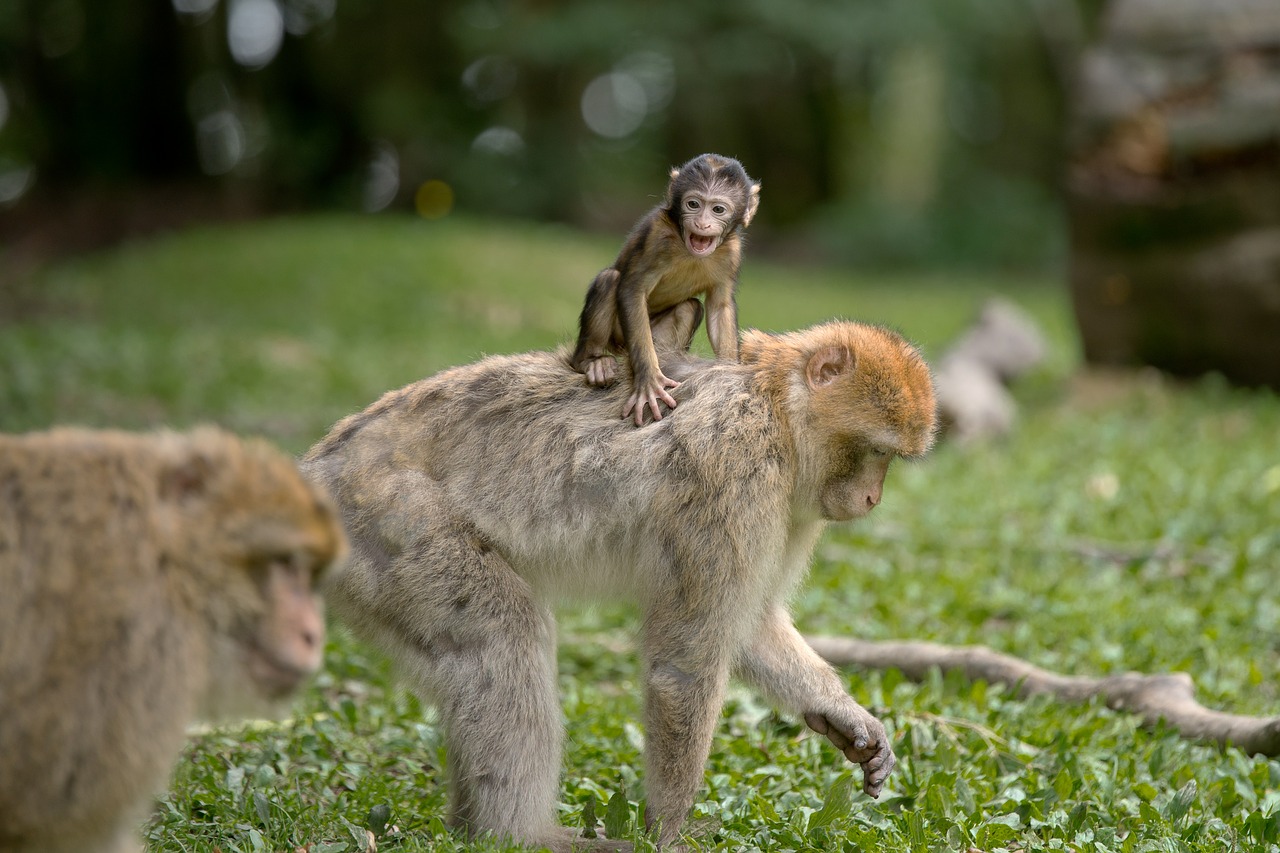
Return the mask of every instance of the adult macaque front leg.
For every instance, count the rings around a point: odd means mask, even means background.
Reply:
[[[740,611],[740,602],[714,590],[703,590],[701,600],[690,595],[685,583],[661,597],[665,604],[647,611],[642,642],[645,658],[646,785],[647,797],[645,821],[648,832],[658,828],[658,844],[665,847],[676,839],[702,785],[714,730],[722,707],[730,669],[730,638],[734,632],[733,614]],[[701,566],[708,576],[726,575],[722,567],[708,563]],[[677,558],[678,563],[692,567],[687,553]],[[688,607],[689,601],[697,601],[697,607]]]
[[[737,661],[738,674],[782,707],[801,715],[811,729],[826,736],[849,760],[860,765],[864,776],[864,792],[877,798],[896,761],[884,725],[849,695],[836,671],[813,651],[795,628],[786,609],[781,604],[772,606],[765,615],[751,645]]]
[[[852,762],[859,764],[863,772],[863,791],[874,799],[878,797],[896,762],[884,725],[852,698],[845,697],[847,701],[840,703],[842,707],[804,713],[805,722],[813,730],[824,735]]]

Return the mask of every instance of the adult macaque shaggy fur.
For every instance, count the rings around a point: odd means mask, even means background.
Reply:
[[[627,599],[638,604],[645,690],[647,826],[672,843],[696,796],[730,674],[739,677],[820,732],[862,768],[865,792],[876,797],[895,762],[884,727],[847,693],[839,676],[808,647],[791,622],[786,600],[806,571],[813,547],[827,521],[861,518],[879,503],[885,474],[893,458],[925,454],[935,433],[935,406],[930,374],[918,352],[894,332],[858,323],[834,322],[792,334],[745,333],[740,363],[677,363],[679,408],[670,416],[639,428],[609,416],[628,391],[582,384],[563,352],[492,357],[389,392],[366,410],[342,420],[305,457],[302,468],[332,492],[352,538],[352,563],[329,592],[331,604],[356,632],[390,652],[425,699],[438,705],[447,745],[453,822],[473,834],[487,831],[536,846],[629,849],[623,842],[575,839],[555,824],[562,734],[552,604],[565,599]],[[659,335],[675,348],[691,334],[692,311]]]
[[[332,505],[318,487],[301,477],[292,459],[261,442],[239,440],[215,429],[146,435],[61,429],[45,433],[0,436],[0,852],[60,853],[141,850],[135,831],[183,745],[185,728],[194,716],[274,710],[322,660],[324,626],[315,584],[344,547],[344,537]]]

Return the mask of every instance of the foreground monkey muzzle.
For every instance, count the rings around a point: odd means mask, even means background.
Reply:
[[[267,701],[278,701],[287,697],[297,690],[314,671],[314,668],[301,668],[277,659],[265,650],[255,647],[246,654],[244,663],[258,690]]]

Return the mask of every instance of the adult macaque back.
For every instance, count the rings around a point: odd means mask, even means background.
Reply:
[[[930,373],[917,351],[896,334],[874,326],[835,321],[797,334],[746,333],[739,363],[672,364],[679,406],[671,416],[639,428],[610,417],[628,392],[626,383],[603,389],[584,385],[562,352],[493,357],[390,392],[366,410],[343,420],[307,454],[302,467],[332,491],[353,540],[352,564],[330,592],[334,608],[357,632],[390,652],[426,699],[438,705],[447,742],[453,821],[473,834],[488,831],[532,845],[627,848],[625,843],[575,840],[555,823],[562,737],[552,605],[564,599],[628,599],[638,604],[645,689],[647,824],[665,845],[675,839],[698,791],[729,676],[737,675],[826,737],[862,768],[865,792],[877,796],[895,761],[883,726],[846,693],[839,676],[806,645],[793,625],[786,604],[827,521],[862,517],[880,502],[883,479],[893,458],[925,454],[934,436],[935,408]],[[666,340],[692,333],[693,316]]]

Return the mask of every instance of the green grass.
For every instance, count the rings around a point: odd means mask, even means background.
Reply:
[[[795,600],[796,621],[807,631],[987,644],[1047,667],[1083,674],[1183,669],[1194,675],[1205,704],[1245,713],[1275,713],[1280,652],[1280,402],[1272,393],[1234,389],[1215,379],[1182,385],[1144,374],[1081,381],[1066,292],[1054,281],[974,276],[886,276],[772,265],[749,256],[740,293],[743,324],[783,330],[841,315],[890,323],[936,355],[991,292],[1014,297],[1042,322],[1054,346],[1049,364],[1018,388],[1023,414],[1012,438],[970,451],[944,445],[926,462],[894,468],[882,506],[865,522],[834,528],[820,546],[809,583]],[[619,242],[548,227],[367,218],[309,218],[198,231],[56,266],[22,287],[20,316],[0,317],[0,429],[21,430],[68,422],[136,428],[216,422],[301,452],[339,418],[393,387],[485,353],[551,347],[571,339],[584,288]],[[890,673],[848,673],[850,689],[887,723],[901,764],[878,802],[862,797],[837,752],[738,688],[731,693],[693,820],[699,849],[945,851],[959,850],[1204,851],[1280,849],[1280,764],[1138,728],[1132,718],[1098,707],[1015,700],[1004,690],[947,677],[913,685]],[[373,825],[379,850],[468,850],[443,830],[442,745],[430,711],[396,686],[384,658],[335,630],[325,669],[299,701],[292,721],[221,728],[195,737],[146,830],[149,850],[364,850]],[[562,618],[561,685],[569,733],[562,794],[562,819],[573,825],[587,807],[632,823],[643,793],[637,676],[628,611],[601,607]]]

